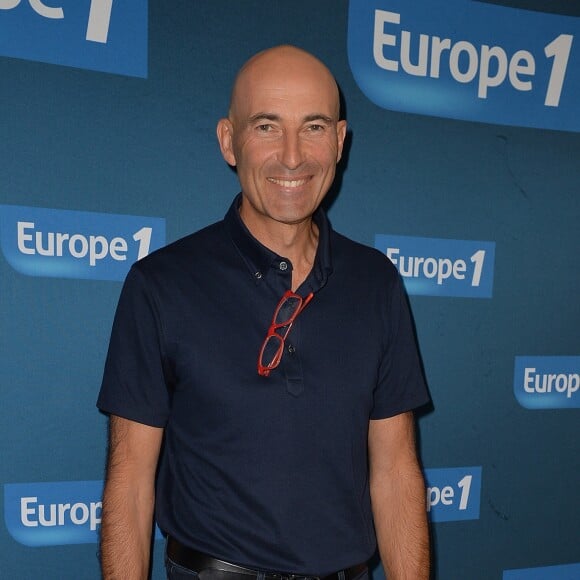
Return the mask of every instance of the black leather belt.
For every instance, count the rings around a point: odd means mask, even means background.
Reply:
[[[203,574],[203,572],[218,572],[220,578],[225,578],[231,574],[233,578],[242,576],[250,578],[257,578],[258,571],[240,566],[218,559],[184,546],[172,537],[167,538],[167,555],[169,559],[180,566],[199,573],[202,580],[204,576],[210,578],[212,574]],[[265,572],[265,580],[295,580],[299,579],[342,580],[338,571],[329,575],[321,577],[299,574],[271,572]],[[352,580],[362,573],[367,567],[366,563],[362,563],[343,570],[344,574],[344,580]]]

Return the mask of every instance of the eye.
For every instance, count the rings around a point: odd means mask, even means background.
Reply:
[[[270,124],[261,124],[257,126],[256,129],[259,132],[270,132],[273,128],[274,127]]]
[[[319,124],[313,124],[308,126],[308,130],[311,132],[319,132],[324,130],[325,128],[323,125]]]

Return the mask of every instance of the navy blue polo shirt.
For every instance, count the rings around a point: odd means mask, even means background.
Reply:
[[[280,365],[265,378],[257,373],[258,354],[279,299],[291,286],[292,264],[254,239],[239,217],[237,197],[224,220],[176,242],[135,263],[128,275],[117,308],[98,405],[101,410],[152,426],[166,428],[157,482],[156,519],[161,529],[184,544],[224,560],[258,569],[322,575],[369,559],[376,547],[369,493],[367,439],[369,420],[389,417],[416,407],[428,401],[402,285],[395,268],[382,253],[349,240],[332,230],[322,209],[314,215],[319,229],[319,244],[313,269],[297,293],[315,295],[293,324]]]

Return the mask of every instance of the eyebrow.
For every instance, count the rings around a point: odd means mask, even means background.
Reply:
[[[320,114],[316,113],[318,114],[315,114],[309,115],[304,118],[304,122],[321,121],[328,123],[332,123],[334,119],[326,115]]]
[[[281,120],[281,116],[271,113],[262,112],[252,115],[249,119],[249,123],[252,124],[262,121],[272,121],[277,122]],[[308,115],[303,118],[303,122],[307,123],[315,121],[321,121],[329,124],[333,122],[333,118],[323,114],[319,113],[314,113]]]

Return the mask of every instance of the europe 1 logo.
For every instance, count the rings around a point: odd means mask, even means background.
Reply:
[[[482,475],[482,470],[481,466],[471,467],[447,468],[426,469],[424,473],[427,486],[426,496],[427,510],[430,520],[434,522],[468,520],[479,519]]]
[[[579,16],[521,9],[486,2],[466,0],[349,0],[348,54],[351,69],[359,87],[372,102],[386,109],[481,122],[572,131],[580,131],[580,49],[578,42],[580,23]]]
[[[41,482],[4,484],[4,519],[6,527],[12,538],[21,544],[31,547],[55,546],[59,545],[97,543],[101,523],[103,482],[99,480],[85,481]],[[155,540],[162,539],[161,531],[155,526]]]
[[[165,245],[165,219],[148,217],[5,205],[0,207],[0,247],[9,264],[18,272],[30,276],[110,280],[123,281],[132,263]]]
[[[86,32],[86,40],[95,42],[106,43],[109,30],[112,6],[113,0],[91,0],[90,10]],[[41,0],[27,0],[31,9],[42,17],[49,19],[65,19],[65,14],[62,6],[48,6]],[[22,0],[0,0],[0,10],[10,10],[16,8],[21,4]]]
[[[147,76],[147,0],[55,0],[0,0],[0,55],[127,75],[142,77]]]
[[[495,242],[460,240],[378,234],[375,237],[375,247],[385,254],[395,266],[404,280],[406,290],[410,294],[480,298],[492,298],[495,251]]]

